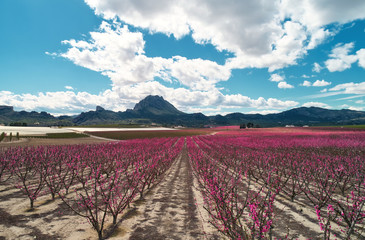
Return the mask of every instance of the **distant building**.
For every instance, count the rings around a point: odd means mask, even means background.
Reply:
[[[289,128],[290,127],[296,127],[293,125],[286,125],[285,127]]]
[[[308,125],[304,125],[303,127],[310,127]]]

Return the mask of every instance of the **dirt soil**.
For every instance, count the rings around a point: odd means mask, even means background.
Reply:
[[[201,198],[194,190],[192,170],[188,160],[187,150],[185,148],[166,175],[163,181],[154,188],[149,193],[137,208],[138,215],[134,218],[128,220],[122,223],[126,228],[130,227],[126,236],[127,239],[139,240],[146,239],[182,239],[186,240],[191,239],[220,239],[214,229],[204,230],[205,221],[200,217],[201,215],[197,205],[196,198]]]

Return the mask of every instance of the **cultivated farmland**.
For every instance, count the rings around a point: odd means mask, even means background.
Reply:
[[[138,139],[96,144],[3,148],[0,153],[0,237],[7,239],[100,239],[104,238],[113,239],[365,239],[365,233],[365,132],[360,130],[322,129],[245,129],[227,128],[218,130],[215,135],[184,136]]]

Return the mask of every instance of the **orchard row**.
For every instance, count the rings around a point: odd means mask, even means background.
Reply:
[[[189,138],[187,142],[191,163],[196,173],[203,190],[203,195],[206,203],[205,207],[211,217],[211,222],[218,230],[231,239],[272,239],[279,228],[272,228],[278,224],[277,220],[280,213],[278,205],[284,201],[305,203],[310,209],[314,215],[322,232],[322,239],[364,239],[365,197],[365,134],[344,134],[340,135],[326,134],[275,134],[264,134],[233,136],[204,136]]]
[[[184,138],[161,138],[149,140],[135,140],[113,143],[89,145],[47,146],[20,148],[12,148],[0,153],[0,182],[11,182],[14,186],[22,191],[24,195],[28,197],[30,204],[30,209],[34,209],[34,203],[40,195],[49,194],[54,200],[57,195],[78,215],[87,219],[101,240],[103,236],[103,231],[108,217],[113,218],[113,224],[117,223],[118,217],[136,197],[142,198],[145,191],[155,184],[163,173],[168,169],[181,151],[184,144]]]

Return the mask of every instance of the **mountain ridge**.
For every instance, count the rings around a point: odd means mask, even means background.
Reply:
[[[224,116],[220,115],[211,116],[207,116],[201,113],[184,113],[160,96],[155,96],[149,95],[136,104],[133,109],[128,109],[123,112],[116,112],[107,110],[100,106],[96,107],[95,111],[83,112],[76,116],[64,116],[56,117],[46,112],[39,112],[14,111],[13,106],[0,106],[0,124],[4,124],[8,125],[15,122],[30,125],[40,125],[44,126],[57,125],[63,126],[78,125],[113,124],[150,124],[154,123],[169,126],[178,125],[192,127],[198,127],[210,125],[236,125],[250,122],[265,127],[292,125],[338,125],[365,124],[365,112],[346,109],[336,110],[327,109],[316,107],[301,107],[295,108],[278,113],[264,115],[260,114],[231,113]]]

